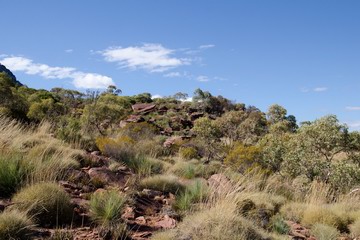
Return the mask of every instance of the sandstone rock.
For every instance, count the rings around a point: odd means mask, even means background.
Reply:
[[[93,168],[89,169],[88,173],[92,181],[94,180],[98,181],[102,181],[105,184],[121,187],[122,187],[126,184],[128,177],[126,174],[117,172],[113,172],[107,168],[105,167],[95,167],[97,168]]]
[[[199,118],[204,116],[204,113],[200,112],[194,112],[190,114],[190,117],[191,121],[194,121]]]
[[[126,207],[123,214],[122,213],[122,218],[125,219],[131,220],[135,219],[135,213],[133,208],[131,207]]]
[[[130,115],[125,121],[129,123],[129,122],[136,123],[142,122],[146,120],[141,116],[137,115]]]
[[[226,192],[231,190],[233,187],[229,179],[223,174],[213,174],[208,180],[209,187],[215,192],[219,194],[226,193]]]
[[[143,189],[142,193],[146,195],[151,198],[154,198],[158,196],[161,196],[163,193],[159,191],[148,189]]]
[[[155,111],[156,104],[146,103],[138,103],[140,104],[136,104],[132,105],[132,108],[134,112],[141,113],[148,113],[153,111],[154,109]]]
[[[142,225],[146,225],[146,220],[144,216],[140,216],[136,218],[135,221],[137,224]]]
[[[164,142],[163,146],[166,147],[170,147],[176,143],[177,142],[182,140],[182,137],[180,136],[174,136],[169,138]]]
[[[175,227],[176,227],[176,220],[172,218],[171,218],[167,215],[165,215],[163,219],[155,223],[155,226],[163,229],[171,229]]]

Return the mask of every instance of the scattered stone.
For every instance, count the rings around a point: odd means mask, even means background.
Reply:
[[[159,191],[148,189],[143,189],[142,193],[146,195],[151,198],[154,198],[158,196],[161,196],[163,193]]]
[[[174,137],[169,137],[163,144],[164,147],[170,147],[176,143],[177,142],[182,140],[182,137],[180,136],[172,136]]]
[[[219,194],[225,193],[233,188],[233,186],[228,178],[223,174],[213,174],[208,180],[209,187],[215,192]]]
[[[128,178],[127,174],[117,172],[113,172],[109,169],[105,167],[96,167],[88,170],[88,173],[90,177],[91,181],[100,181],[104,184],[106,184],[120,187],[124,187],[128,179]]]
[[[176,220],[172,218],[167,215],[165,215],[163,219],[155,223],[155,226],[163,229],[171,229],[176,227]]]

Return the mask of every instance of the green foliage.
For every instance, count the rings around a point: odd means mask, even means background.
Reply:
[[[27,216],[24,212],[20,212],[16,210],[7,211],[9,210],[0,213],[0,239],[4,239],[24,240],[31,239],[31,233],[32,235],[31,227],[33,226],[32,222]]]
[[[69,196],[61,187],[54,183],[39,183],[34,185],[26,187],[22,189],[12,198],[15,203],[14,207],[29,214],[29,216],[33,216],[37,223],[41,224],[42,226],[55,225],[65,224],[70,222],[72,215],[72,210]]]
[[[281,215],[276,215],[271,218],[271,223],[270,223],[272,231],[273,231],[280,234],[288,234],[290,230],[290,228],[288,224],[286,223]]]
[[[26,170],[23,164],[23,157],[18,153],[1,153],[0,156],[0,197],[10,197],[22,184],[25,179],[26,175]]]
[[[187,160],[195,159],[199,158],[199,156],[197,151],[198,150],[193,147],[180,147],[179,152],[180,157]]]
[[[126,203],[127,199],[125,195],[115,190],[101,190],[103,191],[98,191],[93,194],[90,200],[90,210],[91,218],[98,224],[103,227],[108,227],[113,226],[121,222],[121,216],[124,205]]]
[[[190,210],[193,205],[193,204],[198,203],[204,201],[208,198],[210,192],[207,186],[203,181],[199,180],[195,180],[192,184],[187,186],[184,192],[180,192],[180,194],[176,197],[176,201],[174,204],[174,208],[178,211],[182,213],[186,211]]]
[[[235,145],[234,149],[230,151],[227,157],[225,158],[224,163],[232,168],[237,171],[244,172],[248,171],[260,166],[258,163],[260,156],[261,151],[259,147],[255,146],[244,146],[243,144],[239,143]]]
[[[275,105],[271,105],[268,110],[267,115],[269,122],[272,124],[283,121],[286,118],[287,110],[281,106],[277,104],[273,104]]]
[[[329,181],[333,188],[338,191],[342,192],[346,192],[350,190],[351,188],[360,184],[360,171],[359,166],[353,163],[349,163],[345,161],[338,161],[332,163],[330,168],[331,174],[329,177]]]
[[[100,133],[101,135],[105,135],[106,130],[114,124],[119,122],[130,110],[130,104],[126,98],[118,96],[111,94],[103,94],[93,103],[85,106],[81,118],[83,126],[86,131],[91,131]]]
[[[57,118],[65,113],[65,109],[63,104],[58,102],[55,102],[53,98],[49,98],[47,99],[43,99],[39,102],[35,102],[31,104],[29,110],[27,114],[28,118],[34,120],[39,121],[39,122],[43,120],[50,120],[54,121]]]

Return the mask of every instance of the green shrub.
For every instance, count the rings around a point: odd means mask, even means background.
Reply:
[[[37,223],[44,225],[53,225],[66,224],[71,219],[72,215],[72,210],[69,197],[67,193],[63,189],[63,188],[54,183],[39,183],[24,188],[19,191],[13,198],[13,202],[15,203],[14,207],[20,210],[25,211],[31,216],[33,216]]]
[[[187,179],[191,179],[195,177],[197,173],[197,167],[195,164],[187,162],[177,162],[170,170],[171,172],[180,177],[186,178]]]
[[[335,227],[324,224],[318,223],[316,225],[315,223],[311,229],[311,234],[314,235],[317,240],[335,240],[339,237],[340,233],[339,232]]]
[[[178,211],[183,212],[191,209],[191,208],[194,203],[198,203],[204,201],[208,198],[209,194],[209,190],[207,186],[203,181],[199,180],[195,180],[194,183],[186,187],[185,191],[180,193],[176,198],[176,202],[174,204],[174,208]]]
[[[290,230],[290,228],[287,223],[286,223],[281,215],[275,215],[275,216],[271,218],[271,229],[275,232],[281,234],[288,234]]]
[[[162,172],[163,168],[163,164],[161,161],[154,159],[150,159],[140,155],[127,159],[122,161],[124,164],[131,169],[136,173],[142,176],[147,176],[153,174],[158,174]]]
[[[124,205],[127,199],[123,194],[115,190],[105,190],[103,191],[95,192],[92,196],[90,200],[90,214],[93,221],[94,221],[103,227],[109,227],[113,226],[117,224],[121,221],[121,216]]]
[[[177,177],[170,175],[156,175],[143,179],[140,183],[140,187],[143,189],[150,189],[165,192],[169,192],[174,194],[182,192],[185,190],[185,186],[181,183],[179,181]]]
[[[193,159],[197,159],[199,156],[197,150],[193,147],[180,147],[179,152],[180,157],[187,160]]]
[[[23,160],[22,156],[19,154],[13,153],[1,154],[0,152],[0,197],[10,197],[21,185],[26,176],[26,172],[22,164]]]
[[[25,213],[15,210],[10,210],[12,211],[7,211],[0,213],[0,239],[6,239],[23,240],[30,239],[31,235],[31,231],[30,229],[32,226],[32,222],[27,216]]]
[[[261,150],[259,147],[255,146],[246,146],[240,143],[239,143],[235,145],[234,149],[230,151],[227,157],[225,158],[224,163],[229,166],[233,169],[237,171],[244,172],[260,167],[259,163],[257,162],[259,157],[260,157]]]

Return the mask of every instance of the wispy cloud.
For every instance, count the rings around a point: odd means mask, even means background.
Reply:
[[[204,75],[201,75],[197,77],[196,80],[202,82],[206,82],[210,81],[210,78],[209,77]]]
[[[65,52],[67,53],[71,53],[75,50],[71,49],[66,49]]]
[[[300,89],[300,91],[304,93],[313,92],[323,92],[328,90],[328,88],[326,87],[317,87],[310,89],[312,88],[304,88],[306,87]]]
[[[317,87],[312,90],[315,92],[323,92],[328,90],[328,88],[326,87]]]
[[[124,68],[135,69],[142,69],[151,72],[162,72],[184,65],[188,65],[191,61],[190,59],[177,57],[174,56],[175,50],[169,49],[164,47],[160,44],[144,44],[141,46],[119,47],[112,47],[104,50],[101,53],[104,58],[106,62],[113,62],[117,63],[120,67]]]
[[[351,111],[360,111],[360,106],[348,106],[347,105],[346,110]]]
[[[164,77],[173,78],[180,77],[183,75],[179,72],[170,72],[163,75]]]
[[[79,71],[75,68],[69,67],[52,67],[46,64],[34,63],[33,60],[24,57],[15,56],[3,58],[0,62],[12,71],[20,71],[30,75],[37,75],[43,77],[47,79],[72,79],[73,85],[77,88],[105,88],[111,85],[115,85],[113,81],[110,77],[102,75],[95,73],[87,73]]]
[[[216,46],[213,44],[208,44],[204,45],[201,45],[200,44],[199,49],[206,49],[213,48]]]

